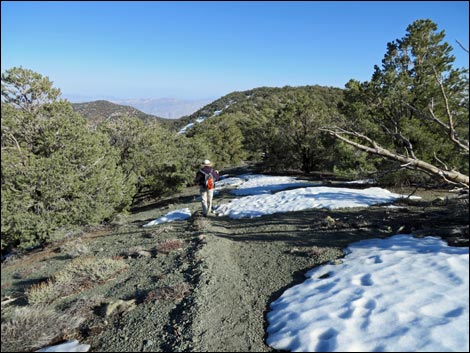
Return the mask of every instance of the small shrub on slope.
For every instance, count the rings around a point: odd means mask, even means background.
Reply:
[[[56,274],[45,282],[30,287],[26,292],[29,304],[33,305],[38,304],[51,303],[61,297],[67,296],[79,291],[82,289],[107,280],[117,273],[125,269],[128,265],[121,259],[100,258],[90,257],[78,258],[73,260],[61,271]]]
[[[72,333],[85,320],[81,317],[73,317],[67,314],[59,313],[50,308],[45,307],[32,307],[28,306],[15,309],[10,318],[1,324],[1,351],[19,352],[22,351],[32,351],[47,345],[55,343],[65,338]]]

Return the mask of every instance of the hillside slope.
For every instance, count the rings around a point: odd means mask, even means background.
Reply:
[[[205,106],[191,115],[181,118],[175,121],[174,128],[178,131],[182,133],[189,131],[192,126],[202,122],[209,118],[231,113],[241,113],[255,117],[261,115],[265,115],[277,111],[283,107],[288,101],[293,100],[301,96],[316,97],[325,102],[327,106],[335,108],[342,94],[342,89],[334,87],[328,87],[316,85],[294,87],[288,86],[282,87],[260,87],[245,91],[239,91],[233,92],[222,97]]]
[[[105,100],[98,100],[98,101],[79,103],[72,103],[72,108],[77,112],[83,116],[89,121],[90,125],[94,125],[98,124],[104,120],[123,115],[132,117],[136,117],[146,122],[157,120],[159,122],[163,124],[169,124],[170,122],[166,119],[145,113],[135,108],[129,106],[116,104]]]

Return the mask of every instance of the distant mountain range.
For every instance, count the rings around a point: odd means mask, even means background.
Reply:
[[[169,123],[169,120],[160,117],[145,113],[135,108],[128,106],[116,104],[105,100],[99,100],[95,101],[82,103],[71,103],[73,109],[87,119],[90,125],[96,125],[105,120],[124,115],[127,116],[137,117],[145,122],[155,120],[165,124]]]
[[[102,101],[112,102],[119,105],[129,106],[137,109],[144,113],[155,116],[161,117],[167,119],[177,119],[181,117],[189,115],[215,100],[211,98],[203,99],[185,99],[169,98],[139,99],[122,99],[115,97],[98,97],[78,95],[63,95],[64,98],[75,104]]]
[[[184,116],[189,115],[213,101],[213,99],[185,100],[172,98],[160,98],[156,99],[138,99],[116,100],[109,100],[114,103],[133,107],[145,113],[169,119],[177,119]]]

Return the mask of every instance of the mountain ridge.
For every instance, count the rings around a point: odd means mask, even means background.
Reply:
[[[107,119],[123,115],[133,117],[137,117],[147,123],[151,121],[157,121],[163,124],[168,124],[168,119],[145,113],[131,106],[121,105],[105,100],[96,100],[96,101],[77,103],[71,103],[73,110],[86,118],[91,125],[96,125]]]
[[[242,91],[235,91],[228,94],[217,99],[191,114],[175,120],[173,126],[181,133],[185,133],[195,124],[201,123],[208,118],[225,114],[241,112],[250,115],[258,115],[264,110],[271,110],[278,111],[287,101],[297,99],[300,95],[316,96],[323,100],[327,100],[327,106],[338,100],[333,96],[340,93],[344,89],[338,87],[315,85],[307,85],[303,86],[298,86],[270,87],[264,86]]]
[[[214,100],[192,113],[175,119],[171,119],[146,113],[134,107],[115,103],[117,101],[99,100],[81,103],[72,103],[74,110],[80,113],[93,123],[98,123],[114,115],[124,114],[130,116],[135,116],[145,121],[156,120],[168,128],[184,133],[190,130],[193,125],[200,123],[209,118],[223,114],[240,112],[251,115],[258,115],[261,110],[278,110],[285,104],[286,100],[296,99],[297,95],[317,95],[323,91],[322,95],[331,96],[343,90],[337,87],[314,85],[307,85],[303,86],[298,86],[270,87],[264,86],[242,91],[234,91]],[[137,101],[144,101],[147,99],[137,99]],[[168,98],[169,101],[174,98]],[[336,100],[332,98],[331,101]]]

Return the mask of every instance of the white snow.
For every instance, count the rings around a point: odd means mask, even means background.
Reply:
[[[188,124],[181,129],[180,130],[178,133],[178,134],[182,134],[187,132],[187,130],[189,130],[194,124],[195,123],[190,123]]]
[[[376,182],[372,179],[363,179],[361,180],[357,180],[346,182],[346,184],[373,184]]]
[[[37,352],[88,352],[90,348],[90,344],[79,344],[78,340],[71,340],[64,343],[52,346],[49,346],[36,351]]]
[[[196,119],[195,120],[196,123],[201,123],[208,118],[214,117],[219,115],[225,110],[233,104],[233,103],[231,100],[230,103],[220,110],[215,110],[211,116],[201,116]],[[189,129],[193,127],[194,123],[195,122],[191,122],[181,129],[180,130],[178,133],[178,134],[182,134],[187,132]]]
[[[241,178],[235,177],[230,177],[222,178],[221,176],[220,180],[215,183],[215,188],[218,189],[222,189],[228,187],[234,186],[238,186],[244,183],[244,182]]]
[[[285,291],[280,298],[272,303],[267,318],[269,322],[267,344],[276,349],[281,350],[310,352],[385,351],[407,352],[426,351],[432,352],[451,351],[469,352],[469,248],[448,247],[443,240],[431,237],[417,239],[407,235],[397,235],[384,240],[377,239],[361,241],[351,245],[342,264],[317,267],[307,273],[306,281]]]
[[[224,215],[234,218],[246,218],[259,217],[265,215],[284,212],[297,211],[314,208],[325,208],[332,209],[350,207],[365,207],[377,204],[385,203],[394,201],[402,196],[381,188],[375,187],[362,190],[357,189],[326,187],[309,187],[283,191],[273,194],[257,194],[261,191],[268,191],[275,186],[266,185],[262,187],[245,188],[242,192],[252,191],[258,193],[252,196],[235,199],[230,203],[217,206],[214,210],[219,215]]]
[[[164,223],[171,222],[178,220],[183,220],[191,217],[191,212],[189,208],[183,208],[185,209],[180,209],[173,211],[170,212],[165,215],[146,224],[142,227],[147,227],[156,225]]]
[[[254,174],[246,174],[238,177],[241,181],[241,182],[238,188],[232,191],[232,193],[239,196],[252,195],[269,194],[278,191],[294,187],[302,187],[315,185],[314,183],[303,180],[299,180],[293,177],[273,176]]]

